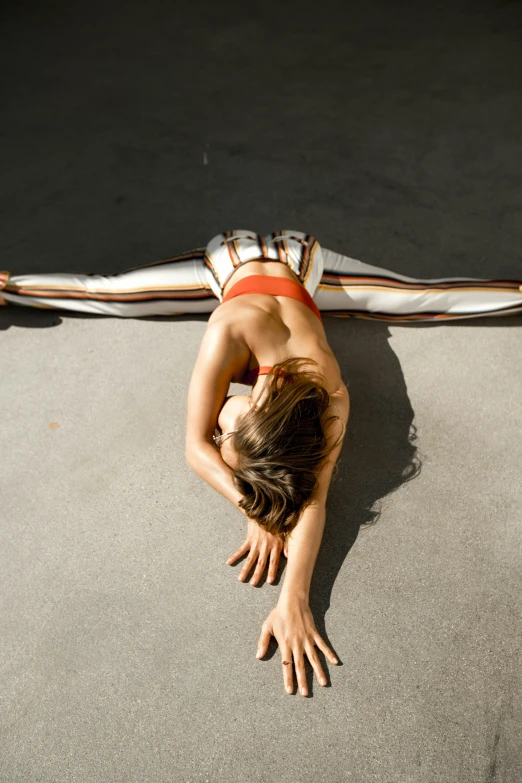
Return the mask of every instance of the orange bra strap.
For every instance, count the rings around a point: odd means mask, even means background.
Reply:
[[[272,370],[273,366],[260,366],[259,368],[255,368],[251,370],[246,373],[243,379],[243,383],[248,384],[254,383],[258,376],[268,374]],[[279,372],[280,375],[284,375],[288,380],[292,381],[293,379],[291,374],[285,372],[284,370],[280,369]]]

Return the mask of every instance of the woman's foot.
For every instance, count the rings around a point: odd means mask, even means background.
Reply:
[[[0,291],[5,287],[8,281],[10,274],[9,272],[5,271],[0,271]],[[0,305],[6,305],[7,303],[4,298],[0,295]]]

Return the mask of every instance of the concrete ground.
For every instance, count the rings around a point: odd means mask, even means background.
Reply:
[[[520,510],[522,317],[495,318],[441,325],[399,325],[325,317],[327,335],[352,396],[349,432],[329,498],[327,526],[313,581],[311,606],[317,625],[343,663],[329,668],[329,687],[321,688],[309,672],[311,698],[284,693],[279,652],[273,646],[264,662],[254,659],[260,626],[277,601],[281,585],[241,585],[225,560],[244,540],[243,516],[190,470],[183,459],[187,386],[207,316],[129,321],[9,307],[0,310],[1,574],[0,783],[240,783],[370,783],[515,783],[522,778],[522,669],[521,662],[522,515]],[[5,11],[2,29],[3,86],[2,267],[16,273],[59,270],[113,272],[199,246],[225,228],[305,228],[329,248],[415,277],[468,276],[521,279],[521,2],[443,2],[428,6],[370,1],[359,7],[189,3],[183,8],[152,1],[145,4],[18,5]]]

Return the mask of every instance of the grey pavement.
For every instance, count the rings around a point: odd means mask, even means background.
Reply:
[[[343,663],[328,668],[329,687],[321,688],[307,667],[311,697],[285,694],[276,645],[262,662],[254,658],[261,625],[277,601],[285,570],[275,586],[240,584],[225,559],[244,541],[243,517],[184,463],[185,395],[208,316],[125,320],[10,307],[0,309],[0,438],[2,480],[0,494],[0,783],[271,783],[517,783],[522,777],[522,662],[521,658],[522,514],[520,505],[522,317],[487,318],[442,325],[401,325],[325,317],[326,331],[351,393],[352,411],[343,453],[329,496],[326,531],[314,575],[311,604],[316,623]],[[305,228],[328,248],[415,277],[468,276],[521,278],[521,2],[442,2],[430,7],[370,2],[356,8],[194,3],[182,8],[154,3],[40,7],[26,3],[5,11],[0,50],[8,83],[3,89],[2,267],[18,274],[31,271],[113,272],[204,244],[225,228]]]

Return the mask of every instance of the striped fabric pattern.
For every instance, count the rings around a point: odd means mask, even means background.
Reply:
[[[324,268],[324,263],[320,246],[313,236],[297,231],[286,230],[276,231],[264,237],[250,230],[232,230],[217,235],[207,244],[205,264],[210,273],[209,282],[217,298],[222,301],[224,288],[235,271],[241,264],[254,260],[276,261],[287,264],[296,275],[312,297],[321,280]]]
[[[457,277],[434,279],[413,279],[323,248],[311,235],[292,231],[277,231],[264,238],[254,232],[231,231],[217,235],[206,248],[198,248],[162,261],[131,268],[121,273],[105,275],[56,273],[12,276],[0,271],[0,297],[7,303],[42,308],[60,309],[122,317],[168,316],[212,312],[221,303],[223,286],[238,263],[259,258],[287,262],[303,283],[322,313],[340,317],[352,317],[395,322],[422,321],[443,321],[490,316],[504,316],[522,313],[522,281],[509,279],[498,280]]]
[[[325,270],[314,299],[320,310],[336,316],[366,318],[395,322],[414,321],[436,321],[522,313],[522,281],[483,279],[460,277],[425,279],[415,279],[368,264],[323,248]]]

